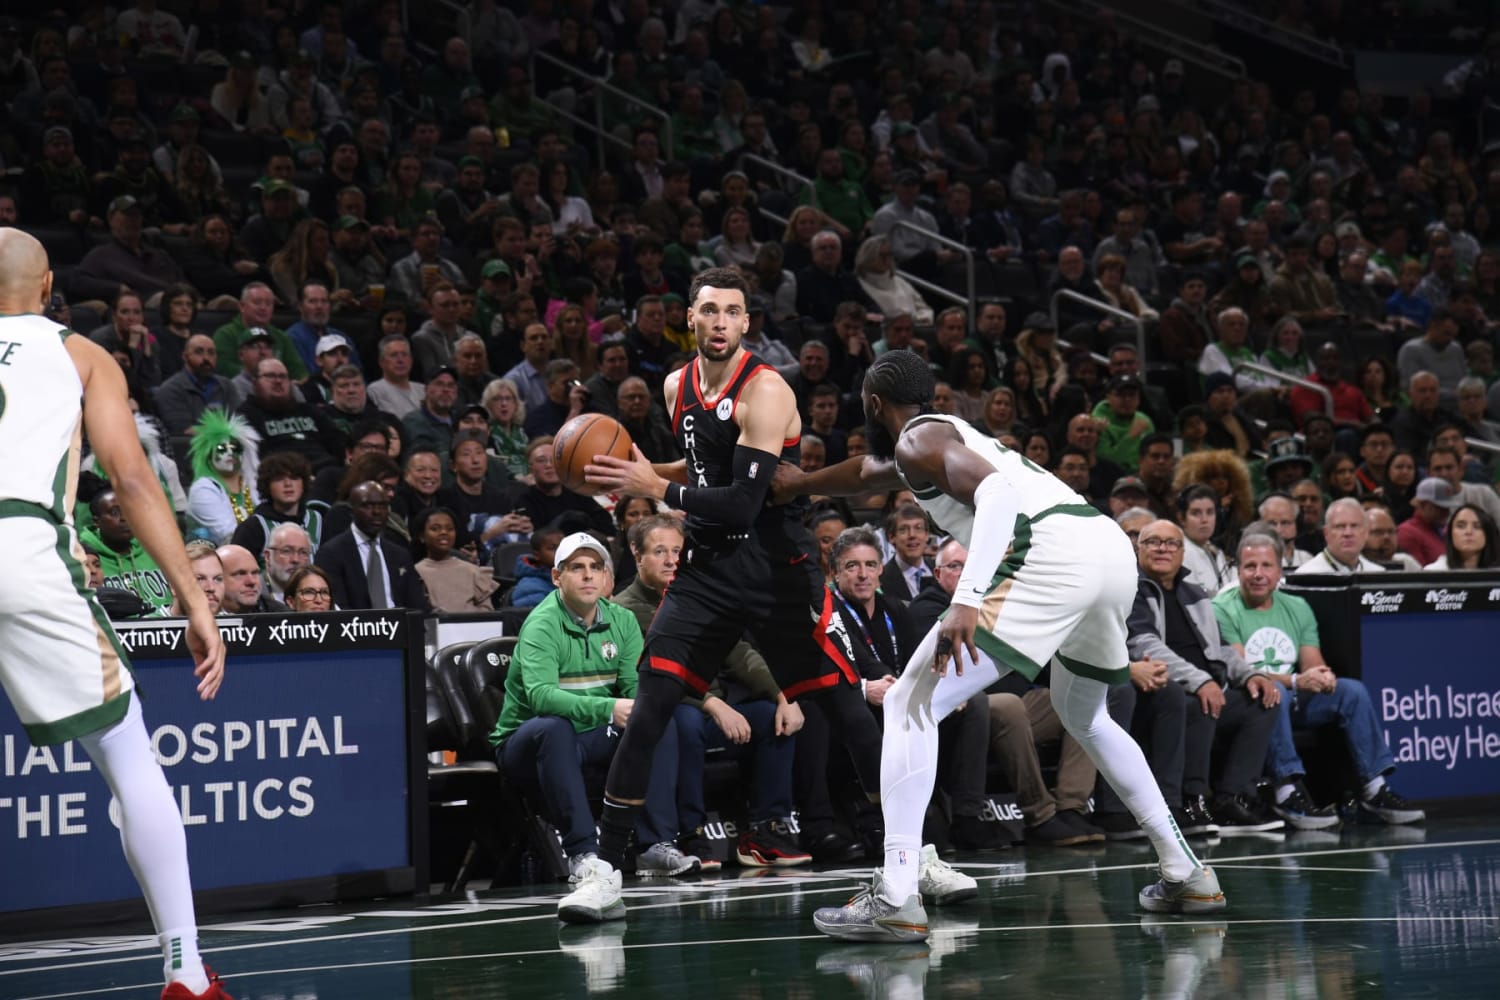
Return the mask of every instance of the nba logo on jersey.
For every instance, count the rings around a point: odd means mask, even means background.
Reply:
[[[897,851],[897,861],[899,866],[905,866],[908,864],[907,857],[907,851]]]
[[[733,411],[733,399],[726,397],[717,404],[715,412],[718,418],[725,421],[729,420]]]
[[[759,463],[753,460],[749,468],[749,477],[754,478],[758,473],[758,469]]]

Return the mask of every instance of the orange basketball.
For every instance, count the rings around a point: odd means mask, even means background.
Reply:
[[[555,465],[564,487],[577,493],[590,496],[596,495],[599,490],[585,481],[584,473],[585,466],[591,463],[596,455],[610,455],[624,460],[632,457],[632,440],[628,432],[614,419],[604,414],[586,413],[569,420],[556,434],[553,443]]]

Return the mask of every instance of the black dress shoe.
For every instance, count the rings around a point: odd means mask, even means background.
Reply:
[[[965,851],[989,851],[1010,849],[1010,839],[1008,830],[999,822],[985,822],[974,816],[955,816],[949,826],[949,838],[955,848]]]
[[[862,846],[843,837],[833,830],[828,830],[821,833],[813,834],[804,833],[802,837],[802,847],[811,854],[815,862],[843,862],[861,860],[863,853]]]

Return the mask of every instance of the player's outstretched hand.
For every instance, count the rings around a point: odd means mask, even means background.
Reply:
[[[976,608],[955,604],[950,609],[939,630],[933,669],[940,677],[946,673],[948,663],[951,658],[956,675],[963,675],[964,653],[966,650],[970,664],[978,664],[978,651],[973,637],[977,628],[978,612]]]
[[[771,504],[776,505],[783,505],[792,501],[804,492],[803,485],[806,480],[806,474],[797,465],[783,461],[778,464],[773,476],[771,488]]]
[[[585,467],[585,479],[587,483],[606,492],[655,499],[660,498],[662,479],[657,475],[649,461],[636,445],[632,445],[632,459],[626,460],[607,455],[594,456],[593,461]]]
[[[186,629],[187,646],[194,660],[194,674],[199,680],[197,690],[202,700],[213,700],[223,680],[225,661],[225,649],[215,619],[205,604],[200,604],[197,610],[190,612]]]

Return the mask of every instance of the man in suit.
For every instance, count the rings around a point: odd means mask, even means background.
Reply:
[[[880,577],[881,591],[905,606],[918,594],[927,578],[932,576],[932,569],[926,558],[928,535],[926,517],[921,508],[914,503],[905,503],[890,515],[885,526],[887,538],[896,552],[885,565]]]
[[[405,548],[382,534],[390,508],[390,501],[383,486],[376,482],[365,482],[355,487],[350,496],[353,522],[351,528],[327,541],[317,551],[314,563],[327,573],[336,605],[342,609],[379,609],[403,607],[431,611],[431,607],[424,587]]]

